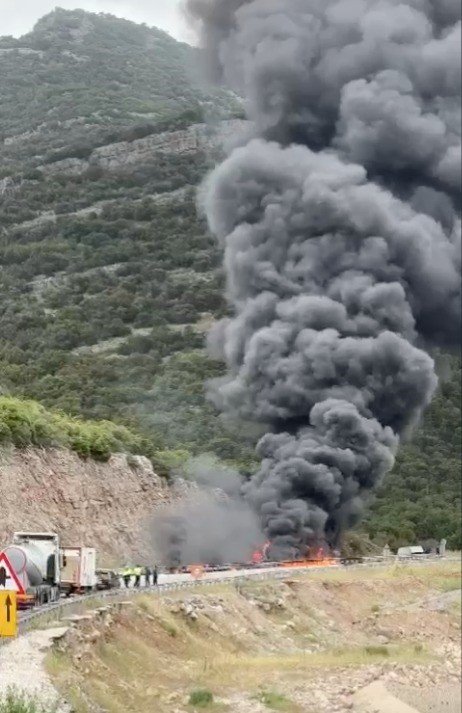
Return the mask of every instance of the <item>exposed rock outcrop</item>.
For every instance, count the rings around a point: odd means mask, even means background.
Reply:
[[[179,497],[153,470],[150,461],[146,458],[115,454],[106,464],[82,459],[76,454],[62,449],[31,449],[22,450],[13,449],[0,452],[0,498],[2,505],[0,520],[0,549],[7,544],[14,530],[57,531],[65,544],[95,546],[100,554],[100,561],[109,563],[151,555],[146,522],[158,508]]]
[[[194,124],[184,130],[157,133],[131,142],[119,142],[100,147],[94,150],[87,160],[75,158],[69,158],[39,167],[46,176],[61,174],[81,175],[91,167],[96,167],[108,171],[128,170],[153,161],[156,154],[181,155],[193,154],[202,151],[207,151],[218,149],[248,127],[248,121],[235,119],[221,122],[216,128],[203,124]]]

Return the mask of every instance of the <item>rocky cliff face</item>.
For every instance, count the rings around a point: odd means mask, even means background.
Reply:
[[[155,160],[156,155],[181,155],[194,154],[200,151],[208,152],[222,149],[228,142],[248,129],[249,122],[238,119],[223,120],[217,127],[212,127],[205,124],[194,124],[183,130],[157,133],[138,140],[113,143],[95,149],[87,160],[75,158],[68,158],[49,164],[40,166],[39,170],[46,176],[52,176],[61,174],[72,175],[82,175],[90,168],[97,168],[107,171],[118,171],[122,169],[126,172],[143,165],[148,164]]]
[[[0,451],[0,551],[9,541],[14,530],[55,531],[60,534],[63,544],[93,546],[98,550],[100,563],[115,564],[125,559],[132,561],[155,555],[150,548],[147,521],[155,511],[181,495],[181,489],[171,489],[153,470],[149,460],[117,453],[106,463],[98,463],[90,460],[84,461],[75,454],[61,449],[32,449]]]

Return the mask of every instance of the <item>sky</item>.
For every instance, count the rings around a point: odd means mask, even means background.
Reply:
[[[94,12],[105,12],[140,23],[144,22],[151,26],[155,26],[165,30],[178,39],[188,41],[192,39],[184,21],[180,9],[183,0],[0,0],[0,35],[12,35],[18,37],[31,30],[36,21],[45,14],[53,10],[57,6],[67,9],[74,9],[78,8]]]

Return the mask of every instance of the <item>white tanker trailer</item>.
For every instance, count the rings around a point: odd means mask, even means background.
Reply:
[[[7,556],[26,594],[18,596],[18,602],[20,606],[30,606],[36,604],[43,604],[58,600],[60,593],[60,577],[61,559],[58,534],[52,533],[36,533],[16,532],[13,536],[12,544],[5,548],[4,552]]]
[[[96,568],[96,549],[86,547],[61,547],[59,537],[56,533],[14,532],[12,543],[3,550],[16,574],[25,594],[18,593],[18,604],[20,608],[25,608],[57,601],[61,595],[67,596],[86,593],[100,589],[112,588],[119,585],[119,580],[115,575],[109,585],[99,580]]]

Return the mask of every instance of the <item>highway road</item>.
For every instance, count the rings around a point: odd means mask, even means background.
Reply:
[[[194,587],[211,585],[215,583],[247,580],[274,579],[281,579],[306,573],[333,570],[355,570],[389,566],[395,563],[395,559],[371,558],[363,563],[346,566],[336,562],[328,564],[291,566],[292,567],[270,566],[265,566],[205,573],[200,578],[196,579],[189,573],[170,574],[162,573],[159,576],[158,586],[145,587],[143,579],[139,588],[133,588],[133,582],[127,590],[123,585],[118,589],[103,591],[82,596],[63,598],[57,603],[36,608],[20,614],[21,630],[25,631],[29,623],[44,615],[54,611],[59,619],[65,608],[71,610],[80,604],[85,605],[87,601],[94,600],[121,598],[125,593],[130,596],[149,592],[161,595],[172,591]],[[418,557],[401,561],[401,565],[422,566],[432,563],[443,563],[456,558],[444,558],[432,556]]]

